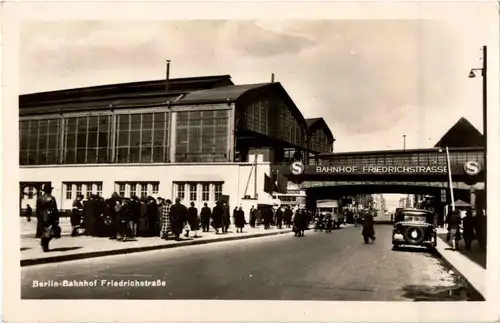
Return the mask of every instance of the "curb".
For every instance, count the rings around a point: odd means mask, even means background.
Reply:
[[[156,245],[141,247],[135,247],[120,249],[97,251],[88,252],[79,254],[61,255],[49,257],[33,259],[24,259],[20,261],[22,267],[38,265],[51,263],[62,262],[107,256],[125,254],[173,248],[185,246],[201,245],[205,244],[238,240],[240,240],[277,235],[293,232],[290,230],[267,233],[259,233],[243,236],[223,237],[225,238],[206,240],[195,240],[184,242],[178,242],[166,245]]]
[[[435,249],[437,255],[442,262],[454,272],[458,275],[457,276],[465,281],[467,285],[470,289],[472,293],[471,297],[476,298],[480,301],[485,301],[485,297],[482,294],[469,280],[466,276],[462,273],[444,256],[442,254],[439,249]],[[438,244],[442,243],[447,245],[446,241],[445,241],[441,238],[438,236],[439,242],[438,240]]]

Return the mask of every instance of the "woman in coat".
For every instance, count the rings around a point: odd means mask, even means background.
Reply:
[[[234,224],[237,229],[237,233],[239,232],[243,233],[243,229],[245,225],[245,216],[241,206],[240,205],[239,209],[235,210],[234,217]]]
[[[458,243],[461,239],[460,229],[460,225],[462,221],[458,211],[454,210],[456,211],[452,211],[448,219],[448,229],[447,240],[452,242],[452,246],[453,250],[457,250],[458,248]]]
[[[198,237],[197,234],[197,230],[199,230],[198,210],[197,209],[194,202],[191,202],[189,207],[187,211],[187,220],[190,230],[195,232],[194,238]],[[189,235],[189,231],[188,229],[185,236],[188,237]]]
[[[364,217],[362,225],[363,226],[362,233],[362,234],[365,244],[368,244],[370,239],[373,241],[377,238],[375,238],[374,224],[374,220],[373,216],[371,212],[367,212]]]
[[[219,232],[220,227],[221,229],[223,222],[222,224],[224,213],[224,211],[220,203],[221,202],[217,202],[215,207],[213,208],[212,215],[212,227],[216,230],[216,234],[220,233]]]

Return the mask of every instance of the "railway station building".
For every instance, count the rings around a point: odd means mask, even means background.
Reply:
[[[306,120],[299,109],[279,82],[238,85],[234,84],[229,75],[221,75],[107,85],[20,95],[19,100],[19,127],[20,201],[22,210],[29,204],[34,208],[36,199],[43,184],[48,183],[54,187],[53,193],[61,210],[70,210],[77,195],[97,194],[106,198],[115,192],[124,197],[161,197],[173,200],[178,196],[186,205],[193,201],[199,209],[206,203],[212,208],[219,199],[228,199],[230,208],[242,205],[247,213],[251,205],[268,204],[277,188],[277,176],[271,172],[271,163],[285,163],[295,157],[312,164],[318,154],[331,152],[334,138],[323,119]],[[286,191],[286,183],[280,189]]]

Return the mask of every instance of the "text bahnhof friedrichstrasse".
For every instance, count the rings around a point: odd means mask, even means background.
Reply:
[[[137,280],[139,279],[131,280],[115,280],[97,279],[92,280],[47,280],[43,281],[37,280],[33,280],[32,287],[35,288],[45,288],[76,287],[166,287],[167,285],[165,280]]]

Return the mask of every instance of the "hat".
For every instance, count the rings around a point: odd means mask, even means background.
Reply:
[[[54,188],[50,185],[52,184],[43,184],[42,189],[42,191],[46,192],[51,190]]]

